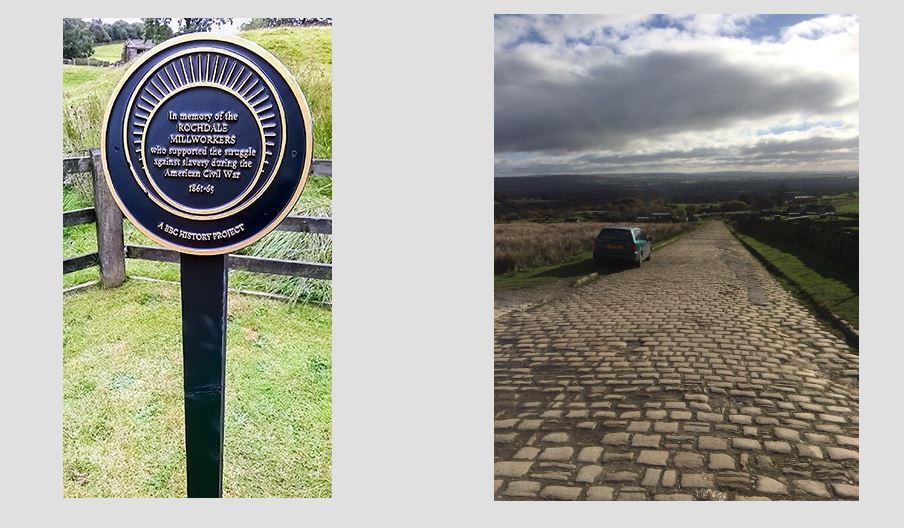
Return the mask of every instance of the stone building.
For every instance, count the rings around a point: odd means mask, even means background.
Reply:
[[[123,43],[122,62],[128,62],[154,47],[155,43],[151,40],[129,39]]]

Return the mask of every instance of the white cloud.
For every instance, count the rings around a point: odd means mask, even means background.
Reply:
[[[499,17],[496,21],[496,173],[539,173],[543,167],[567,168],[569,159],[575,172],[631,171],[652,164],[665,170],[685,170],[692,165],[724,170],[762,167],[796,169],[851,169],[857,167],[858,149],[849,145],[859,134],[859,24],[855,16],[826,16],[803,21],[765,38],[749,38],[747,28],[762,19],[750,15],[680,16],[671,17],[668,27],[655,27],[650,17],[627,16]],[[789,152],[776,148],[777,142],[804,142],[823,149]],[[688,158],[686,153],[701,153],[697,158]]]

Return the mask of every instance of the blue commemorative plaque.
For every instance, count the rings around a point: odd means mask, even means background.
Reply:
[[[243,39],[200,34],[175,38],[161,44],[140,57],[122,79],[111,100],[103,125],[102,158],[112,194],[126,216],[151,239],[178,252],[202,255],[224,254],[245,247],[271,231],[291,210],[303,188],[311,163],[313,141],[310,113],[304,97],[288,70],[265,49]]]
[[[288,70],[263,48],[242,39],[200,34],[173,38],[151,49],[130,67],[112,96],[103,125],[101,151],[107,180],[115,201],[136,227],[157,243],[180,252],[187,490],[188,497],[218,497],[222,495],[228,265],[226,254],[251,244],[275,228],[291,210],[302,191],[311,163],[313,145],[311,117],[303,95]]]

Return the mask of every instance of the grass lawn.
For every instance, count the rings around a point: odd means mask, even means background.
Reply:
[[[112,291],[95,287],[64,296],[64,328],[63,489],[65,497],[179,497],[185,495],[184,428],[179,287],[173,285],[132,280]],[[230,294],[229,301],[224,471],[224,497],[329,497],[331,493],[331,312],[323,308]]]
[[[107,69],[93,66],[69,65],[63,64],[63,88],[64,94],[72,94],[81,87],[95,82],[104,77]]]
[[[101,45],[95,45],[92,57],[95,59],[108,62],[114,62],[118,61],[122,58],[123,46],[123,41],[117,41]]]
[[[859,287],[857,274],[839,269],[832,261],[810,251],[787,247],[783,245],[764,241],[736,232],[737,236],[752,247],[760,255],[779,269],[801,288],[830,310],[856,327],[859,327]],[[794,291],[794,285],[790,285],[790,289]]]
[[[575,279],[601,270],[593,261],[592,251],[587,251],[576,255],[564,262],[535,268],[502,274],[494,276],[494,288],[505,289],[515,289],[536,287],[547,283],[563,279]],[[684,232],[667,239],[655,239],[653,246],[654,252],[671,242],[679,238],[688,232]]]

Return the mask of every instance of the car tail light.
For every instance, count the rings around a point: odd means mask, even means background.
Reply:
[[[632,243],[632,252],[637,252],[637,247],[636,243]]]

